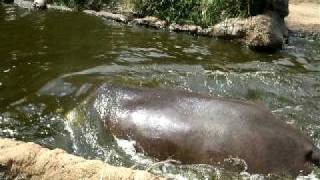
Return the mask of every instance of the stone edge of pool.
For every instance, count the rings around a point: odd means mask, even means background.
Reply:
[[[81,157],[69,154],[60,149],[50,150],[32,142],[28,142],[28,143],[10,139],[0,138],[0,179],[7,179],[5,178],[14,179],[18,178],[37,179],[108,179],[113,180],[123,179],[160,180],[165,178],[154,175],[146,171],[138,170],[122,167],[116,167],[105,163],[99,160],[87,160]]]

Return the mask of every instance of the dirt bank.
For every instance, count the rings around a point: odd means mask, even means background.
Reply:
[[[289,15],[286,19],[286,23],[288,28],[292,31],[295,31],[315,34],[320,34],[320,1],[318,0],[291,0],[289,6]]]

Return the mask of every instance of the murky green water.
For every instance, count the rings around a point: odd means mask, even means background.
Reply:
[[[316,144],[320,145],[320,40],[310,39],[292,38],[286,50],[273,54],[256,53],[236,44],[205,38],[128,26],[107,21],[80,13],[72,13],[52,11],[42,12],[32,12],[0,4],[0,136],[39,143],[51,148],[58,147],[85,157],[101,159],[116,165],[133,166],[144,169],[154,162],[149,158],[129,150],[128,142],[117,141],[120,147],[113,141],[109,142],[110,137],[102,128],[100,122],[88,120],[85,112],[81,113],[81,104],[84,98],[103,82],[124,85],[181,89],[213,95],[261,102],[272,110],[278,119],[292,124],[312,137]],[[213,175],[217,176],[238,178],[239,173],[228,175],[216,168],[205,166],[180,166],[166,165],[154,169],[153,172],[176,177],[198,178],[202,179]],[[77,123],[71,122],[74,118],[78,118]]]

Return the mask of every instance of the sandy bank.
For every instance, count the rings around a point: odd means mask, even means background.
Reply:
[[[294,1],[290,1],[289,8],[289,15],[286,19],[286,23],[288,28],[293,31],[303,32],[310,33],[315,33],[319,34],[320,32],[320,1],[316,0],[292,0]]]

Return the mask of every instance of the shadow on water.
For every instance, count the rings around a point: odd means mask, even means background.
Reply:
[[[105,131],[99,116],[86,106],[87,98],[100,84],[105,82],[127,86],[133,86],[180,89],[212,95],[260,102],[270,108],[278,119],[291,124],[310,136],[319,145],[320,129],[320,41],[315,39],[292,38],[288,47],[281,52],[270,54],[256,53],[237,44],[205,38],[147,29],[139,27],[114,23],[80,13],[73,13],[52,11],[42,12],[33,12],[6,5],[0,5],[0,137],[12,137],[27,141],[34,141],[51,148],[59,147],[69,152],[89,158],[101,159],[112,164],[145,169],[151,166],[155,160],[136,152],[132,146],[133,142],[127,142],[116,139]],[[259,178],[261,177],[244,173],[226,171],[220,168],[203,165],[182,166],[166,164],[153,168],[152,172],[176,178],[203,179],[213,176],[219,178]],[[310,177],[320,175],[316,170]]]

